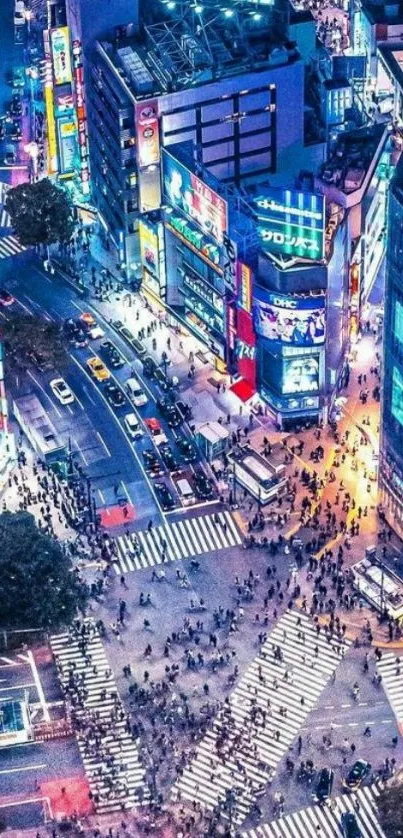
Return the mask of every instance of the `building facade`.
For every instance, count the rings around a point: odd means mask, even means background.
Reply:
[[[383,377],[383,387],[379,476],[380,502],[383,508],[388,522],[402,538],[403,532],[403,283],[402,272],[403,250],[403,160],[398,165],[389,192],[388,221],[388,236],[386,264]]]
[[[88,109],[92,176],[95,184],[94,192],[101,216],[119,253],[119,259],[128,266],[138,261],[138,215],[161,207],[161,148],[185,143],[193,147],[196,161],[222,182],[241,187],[284,172],[291,178],[297,173],[303,149],[304,97],[304,65],[294,45],[285,42],[275,46],[265,41],[261,59],[252,61],[244,46],[226,43],[223,34],[207,49],[204,39],[174,21],[169,27],[165,22],[143,27],[141,36],[118,32],[96,43],[90,62],[88,93]],[[216,51],[220,58],[220,68],[216,63]]]

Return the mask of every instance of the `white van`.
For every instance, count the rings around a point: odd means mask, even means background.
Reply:
[[[129,396],[131,400],[136,407],[140,407],[144,405],[149,401],[141,386],[139,382],[133,377],[130,377],[126,382],[126,388]]]
[[[143,431],[135,414],[131,413],[125,416],[124,421],[126,429],[131,438],[135,440],[143,436]]]
[[[184,478],[177,480],[176,485],[179,496],[184,506],[194,504],[195,500],[194,492],[188,480]]]

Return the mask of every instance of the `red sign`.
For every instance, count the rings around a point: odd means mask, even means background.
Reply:
[[[136,104],[136,122],[138,157],[138,163],[140,167],[145,167],[159,163],[160,156],[159,141],[158,100],[155,99]]]
[[[254,331],[252,315],[248,313],[242,308],[238,308],[237,315],[237,327],[236,350],[238,361],[238,372],[245,380],[249,382],[254,389],[256,389],[256,375],[257,371],[256,358],[256,336]]]

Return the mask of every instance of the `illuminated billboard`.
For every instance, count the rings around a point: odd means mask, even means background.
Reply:
[[[62,175],[72,174],[75,170],[77,149],[77,131],[74,119],[66,116],[67,117],[60,117],[57,121],[58,134],[59,144],[58,142],[59,149],[60,171]]]
[[[150,274],[157,280],[159,280],[159,259],[158,238],[156,232],[150,227],[146,223],[140,219],[139,224],[140,250],[142,268]]]
[[[158,110],[158,99],[153,99],[136,105],[136,123],[138,163],[139,167],[145,167],[159,163],[160,157]]]
[[[60,85],[72,82],[72,73],[70,53],[69,32],[68,26],[51,30],[51,40],[52,60],[55,85]]]
[[[250,268],[242,262],[238,261],[237,265],[238,283],[238,303],[240,307],[250,314],[252,310],[252,273]]]
[[[269,252],[307,259],[320,260],[324,259],[325,231],[325,196],[294,190],[273,188],[253,200],[253,207],[257,221],[258,234],[263,248]]]
[[[254,299],[253,312],[255,329],[257,333],[268,340],[294,346],[322,345],[325,340],[325,295],[303,297],[289,296],[263,291],[256,289]]]
[[[288,395],[300,393],[317,392],[319,389],[319,357],[310,355],[293,358],[286,358],[283,360],[282,395]]]
[[[175,208],[182,210],[192,221],[196,222],[203,232],[213,237],[219,244],[223,244],[228,225],[227,220],[227,202],[201,180],[163,149],[163,176],[165,196],[169,204]]]

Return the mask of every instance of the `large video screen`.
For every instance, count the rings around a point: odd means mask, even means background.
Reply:
[[[304,356],[296,358],[286,358],[283,362],[283,368],[282,391],[283,395],[314,392],[319,391],[319,357]]]
[[[253,309],[255,329],[257,333],[269,340],[295,346],[322,345],[325,340],[325,296],[301,298],[276,294],[268,292],[260,292],[260,299],[254,299],[254,305]]]
[[[399,369],[395,366],[393,367],[392,388],[392,398],[391,411],[394,418],[398,421],[401,426],[403,426],[403,377]]]
[[[278,253],[288,255],[295,258],[301,257],[307,259],[322,260],[324,256],[325,204],[324,196],[296,190],[271,188],[252,200],[257,222],[257,229],[263,248],[272,253]]]
[[[163,149],[163,170],[164,192],[169,204],[183,211],[191,220],[195,221],[203,232],[213,237],[218,243],[222,244],[228,228],[227,219],[227,202],[201,180],[167,152]]]

